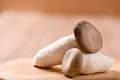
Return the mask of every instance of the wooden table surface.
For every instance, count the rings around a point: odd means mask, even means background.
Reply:
[[[114,63],[108,72],[104,73],[95,74],[89,75],[80,75],[73,78],[69,78],[65,76],[64,75],[61,71],[61,67],[60,65],[50,68],[41,68],[33,67],[32,62],[32,58],[24,58],[26,59],[21,59],[10,61],[7,62],[0,65],[0,77],[4,79],[11,80],[19,80],[17,79],[22,80],[90,80],[88,79],[93,80],[99,80],[97,79],[102,80],[120,80],[120,61],[116,60],[115,61]]]

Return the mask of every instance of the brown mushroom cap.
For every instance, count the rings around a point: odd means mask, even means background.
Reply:
[[[86,21],[80,21],[82,22],[78,23],[74,29],[74,33],[76,40],[76,41],[78,44],[82,52],[87,53],[94,53],[100,50],[102,47],[103,42],[101,33],[98,31],[94,25]]]
[[[62,71],[65,75],[69,77],[73,77],[80,74],[80,71],[82,66],[83,58],[83,53],[79,50],[81,49],[73,48],[69,50],[68,50],[65,55],[62,62]]]

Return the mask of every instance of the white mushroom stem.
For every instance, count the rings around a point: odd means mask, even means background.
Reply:
[[[93,54],[86,54],[81,52],[80,49],[76,48],[71,48],[73,49],[68,50],[65,55],[62,62],[62,72],[67,76],[72,77],[76,76],[80,74],[89,74],[102,72],[106,72],[111,66],[113,62],[113,59],[98,52]]]
[[[42,49],[37,53],[33,59],[33,64],[34,66],[43,67],[49,67],[63,63],[62,62],[63,56],[65,55],[66,51],[67,51],[71,48],[76,47],[77,49],[78,46],[75,40],[74,34],[71,35],[63,38],[62,38],[59,40],[53,43]]]
[[[111,66],[113,62],[113,59],[98,52],[94,54],[84,54],[83,57],[83,61],[82,66],[80,72],[80,74],[88,74],[102,72],[106,72]]]

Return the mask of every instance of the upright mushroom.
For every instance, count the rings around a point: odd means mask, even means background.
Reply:
[[[66,37],[64,37],[57,41],[53,43],[42,49],[37,53],[33,59],[33,64],[34,66],[45,67],[49,67],[63,63],[62,62],[62,60],[66,52],[67,51],[72,48],[78,48],[82,49],[82,51],[91,53],[94,52],[95,52],[101,49],[102,43],[102,36],[101,36],[99,31],[90,23],[86,21],[80,21],[82,22],[78,23],[74,30],[74,33],[76,33]],[[75,34],[75,38],[74,36]]]
[[[76,41],[78,44],[82,52],[89,53],[94,53],[100,50],[102,47],[103,42],[101,33],[100,33],[94,25],[86,21],[82,21],[81,23],[78,23],[74,29],[74,33],[75,35]]]

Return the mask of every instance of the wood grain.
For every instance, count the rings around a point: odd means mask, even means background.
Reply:
[[[27,58],[25,59],[21,59],[10,61],[7,62],[0,65],[0,77],[4,79],[5,79],[9,80],[8,79],[12,80],[14,79],[27,80],[31,79],[29,80],[99,80],[97,79],[102,80],[119,80],[120,78],[120,61],[116,60],[115,61],[111,68],[108,72],[104,73],[95,74],[89,75],[80,75],[76,77],[72,78],[69,78],[65,76],[64,75],[61,71],[61,66],[59,65],[54,67],[48,68],[41,68],[33,67],[32,62],[32,58]]]

